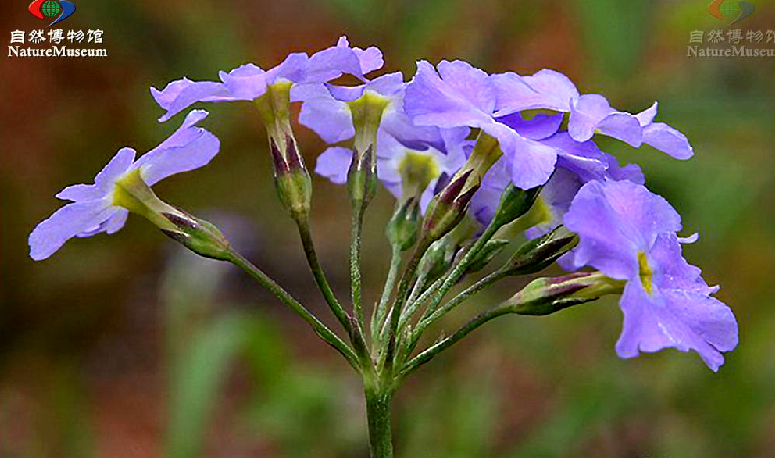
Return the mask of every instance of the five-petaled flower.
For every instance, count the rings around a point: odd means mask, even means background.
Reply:
[[[220,82],[209,81],[195,82],[185,78],[169,83],[162,91],[151,87],[151,92],[157,103],[167,111],[159,120],[164,122],[196,102],[244,101],[256,99],[266,93],[268,87],[279,82],[297,84],[323,83],[337,78],[343,74],[350,74],[363,79],[365,74],[382,67],[383,63],[382,54],[377,48],[371,47],[364,50],[356,47],[350,47],[346,37],[341,37],[336,45],[309,56],[305,53],[292,53],[280,64],[268,70],[264,70],[253,64],[245,64],[229,72],[219,72]]]
[[[220,141],[206,130],[195,125],[209,114],[201,109],[188,113],[181,127],[157,147],[135,160],[136,152],[133,148],[123,147],[96,176],[93,184],[79,184],[67,187],[56,195],[59,199],[71,201],[37,226],[29,236],[30,256],[37,261],[48,258],[73,236],[86,237],[104,232],[110,234],[118,232],[124,225],[130,210],[157,221],[159,207],[172,212],[177,211],[157,199],[149,187],[164,178],[204,166],[219,152]]]
[[[626,282],[620,304],[624,317],[623,331],[616,345],[617,354],[623,358],[636,357],[640,351],[654,352],[671,346],[682,351],[695,350],[712,370],[717,371],[724,361],[721,352],[732,351],[738,343],[736,318],[727,306],[710,295],[719,288],[708,286],[700,275],[700,269],[687,263],[682,256],[681,243],[687,241],[676,236],[681,227],[680,217],[665,199],[652,193],[645,187],[626,180],[620,181],[590,181],[578,192],[564,218],[565,227],[579,235],[579,243],[572,253],[575,267],[589,266],[594,267],[613,279]]]

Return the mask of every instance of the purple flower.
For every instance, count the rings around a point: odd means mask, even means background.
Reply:
[[[464,150],[471,147],[471,142],[465,140],[465,132],[455,129],[442,131],[446,153],[432,147],[426,146],[420,150],[409,148],[384,131],[380,131],[377,142],[377,176],[383,184],[396,198],[401,199],[410,194],[415,195],[419,194],[421,210],[423,214],[433,196],[440,178],[453,175],[465,163],[466,157]],[[349,148],[331,147],[318,157],[315,172],[338,184],[345,184],[353,153]]]
[[[136,152],[131,148],[122,148],[96,176],[93,184],[79,184],[67,187],[56,195],[59,199],[71,201],[37,226],[29,236],[30,256],[35,260],[47,259],[72,237],[87,237],[103,232],[110,234],[117,232],[124,226],[129,211],[118,201],[117,184],[130,176],[138,176],[147,187],[171,175],[192,170],[206,165],[219,151],[220,142],[213,134],[195,125],[208,115],[207,111],[196,110],[189,113],[181,127],[157,147],[135,160]]]
[[[657,113],[657,102],[641,113],[635,115],[613,109],[606,98],[597,94],[580,94],[571,80],[557,71],[545,69],[533,75],[522,77],[514,73],[508,73],[493,75],[493,83],[496,88],[496,114],[501,116],[525,110],[542,108],[569,113],[568,131],[573,139],[582,142],[591,139],[595,133],[600,133],[623,141],[635,147],[645,143],[678,159],[687,159],[693,155],[693,150],[686,137],[680,132],[666,124],[652,121]]]
[[[544,184],[553,171],[557,157],[555,149],[519,134],[516,130],[497,119],[497,88],[488,74],[462,61],[447,62],[443,61],[438,64],[438,72],[428,62],[420,61],[417,65],[417,72],[413,80],[406,88],[405,109],[416,125],[435,126],[442,128],[469,127],[478,128],[498,141],[508,164],[508,172],[514,184],[518,187],[528,189]]]
[[[220,82],[209,81],[195,82],[185,78],[170,83],[161,91],[152,87],[151,92],[156,101],[166,112],[159,120],[164,122],[196,102],[212,102],[253,100],[265,94],[268,86],[285,81],[298,84],[327,82],[337,78],[343,74],[351,74],[363,80],[365,74],[382,67],[383,60],[381,51],[374,47],[363,49],[350,47],[346,37],[341,37],[336,45],[309,56],[305,53],[290,54],[282,63],[269,70],[264,70],[253,64],[246,64],[228,72],[219,72]]]
[[[387,100],[387,106],[382,114],[379,129],[385,132],[410,148],[420,150],[431,147],[444,152],[445,144],[439,129],[435,127],[415,126],[404,110],[404,101],[406,84],[400,71],[381,76],[356,87],[344,87],[327,84],[312,84],[298,85],[291,90],[291,98],[295,101],[302,101],[302,107],[298,122],[314,131],[330,145],[354,138],[355,132],[352,116],[348,103],[358,99],[368,92],[381,96]],[[467,135],[468,130],[463,129]]]
[[[682,351],[695,350],[712,370],[717,371],[724,361],[721,352],[731,351],[737,344],[737,325],[734,315],[726,305],[711,296],[717,289],[706,284],[700,275],[700,269],[687,263],[682,256],[680,242],[675,233],[681,228],[680,217],[665,199],[650,192],[644,186],[627,181],[591,181],[581,188],[564,217],[564,224],[570,230],[578,234],[580,241],[574,252],[573,262],[577,267],[592,266],[612,278],[626,282],[620,304],[624,317],[623,331],[615,348],[619,356],[625,358],[636,357],[640,351],[654,352],[670,346]]]
[[[588,181],[610,178],[617,180],[625,179],[642,184],[644,179],[639,167],[632,164],[621,168],[613,156],[601,151],[591,139],[581,143],[575,140],[565,131],[558,132],[563,114],[549,115],[540,114],[527,121],[519,112],[497,118],[502,122],[513,128],[521,135],[556,149],[558,155],[556,169],[552,176],[544,186],[533,208],[525,219],[533,226],[526,231],[526,236],[530,239],[540,236],[559,226],[577,191]],[[507,164],[502,158],[488,173],[483,181],[482,187],[472,201],[472,211],[479,221],[486,225],[491,220],[499,201],[499,197],[509,183],[510,178],[507,172]]]

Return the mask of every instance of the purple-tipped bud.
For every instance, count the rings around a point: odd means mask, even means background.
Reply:
[[[622,294],[624,286],[624,282],[612,279],[599,272],[579,272],[560,277],[548,278],[540,278],[533,281],[506,302],[512,306],[515,313],[525,315],[547,315],[571,306],[593,301],[605,295],[612,294]]]

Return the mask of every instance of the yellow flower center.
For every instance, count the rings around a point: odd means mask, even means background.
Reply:
[[[402,179],[402,193],[404,197],[417,196],[425,190],[431,181],[439,177],[441,173],[441,171],[438,163],[433,155],[412,150],[408,150],[397,167]]]
[[[648,262],[645,252],[639,249],[638,253],[639,275],[643,287],[647,294],[651,295],[653,291],[653,272]]]

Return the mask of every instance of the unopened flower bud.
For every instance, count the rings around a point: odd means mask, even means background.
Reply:
[[[491,223],[501,227],[514,221],[529,211],[533,205],[541,190],[541,186],[526,190],[520,189],[510,183],[501,195],[498,207]]]
[[[403,202],[399,203],[397,209],[389,222],[386,230],[388,239],[392,245],[398,247],[401,251],[405,251],[412,247],[416,241],[419,230],[419,222],[420,208],[419,203],[416,198],[410,198]]]
[[[424,227],[424,238],[431,242],[440,238],[455,227],[462,219],[473,196],[480,187],[483,177],[492,166],[501,156],[502,152],[496,139],[486,134],[481,131],[473,151],[465,164],[452,178],[449,182],[431,202],[428,209]]]
[[[542,270],[556,261],[556,260],[575,246],[578,240],[577,235],[569,231],[563,226],[559,226],[545,235],[529,241],[520,247],[514,254],[508,262],[506,268],[511,275],[522,275],[534,273]]]
[[[592,301],[609,294],[622,294],[625,282],[612,279],[599,272],[579,272],[560,277],[546,278],[540,278],[533,281],[506,302],[512,307],[515,313],[523,315],[547,315],[571,306]]]
[[[229,260],[231,255],[231,248],[229,243],[225,237],[219,229],[211,223],[193,216],[178,209],[175,213],[165,213],[162,215],[175,225],[176,229],[162,229],[160,230],[174,240],[180,243],[193,252],[207,258],[222,260]]]

